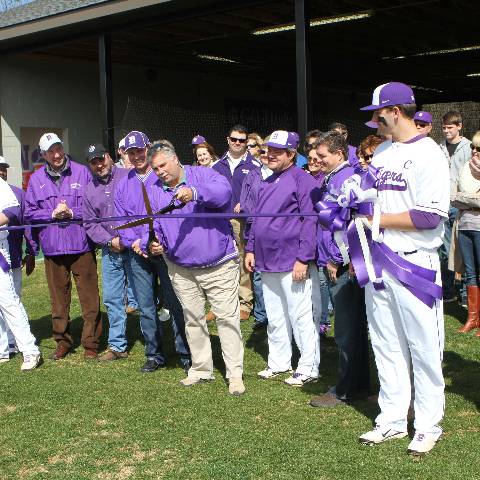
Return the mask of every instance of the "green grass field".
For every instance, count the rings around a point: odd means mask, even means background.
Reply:
[[[84,361],[81,348],[61,362],[47,360],[37,371],[20,373],[20,355],[0,367],[0,479],[313,479],[318,480],[353,479],[480,479],[480,338],[454,333],[466,313],[455,307],[446,318],[447,339],[444,366],[447,400],[443,439],[428,456],[417,460],[406,454],[408,438],[372,447],[361,446],[357,440],[358,435],[370,429],[378,407],[366,401],[333,409],[315,409],[307,405],[311,396],[323,392],[335,381],[336,351],[332,337],[322,343],[321,380],[300,390],[282,384],[283,378],[266,381],[257,380],[256,373],[265,366],[266,342],[265,333],[251,333],[251,320],[242,325],[245,344],[245,380],[247,392],[242,398],[229,396],[223,374],[218,338],[212,328],[212,340],[216,361],[216,381],[186,389],[178,384],[184,373],[176,364],[170,333],[165,343],[169,359],[168,368],[148,375],[137,372],[143,361],[143,347],[136,315],[129,319],[128,332],[131,348],[129,360],[103,364]],[[45,358],[56,348],[51,338],[50,307],[43,266],[40,262],[33,275],[24,282],[24,299],[34,333],[39,340]],[[78,300],[74,295],[71,312],[75,339],[80,337],[81,321]]]

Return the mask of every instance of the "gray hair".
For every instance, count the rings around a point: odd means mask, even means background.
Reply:
[[[164,153],[167,157],[171,157],[176,156],[176,152],[174,146],[170,141],[165,139],[160,139],[162,140],[157,140],[152,143],[148,148],[147,153],[147,159],[149,163],[150,163],[154,156],[158,153]]]

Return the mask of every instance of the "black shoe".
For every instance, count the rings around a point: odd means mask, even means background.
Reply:
[[[187,375],[188,375],[189,370],[191,367],[191,360],[187,359],[180,359],[178,363],[180,363],[179,364]]]
[[[252,330],[256,331],[267,327],[267,323],[265,322],[257,321],[257,320],[253,323],[252,328]]]
[[[153,359],[147,359],[147,360],[140,370],[143,373],[151,373],[155,371],[160,368],[163,368],[165,365],[157,362]]]

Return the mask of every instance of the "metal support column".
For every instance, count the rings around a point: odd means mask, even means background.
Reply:
[[[312,113],[311,80],[310,48],[309,41],[310,17],[309,0],[295,0],[296,54],[296,69],[297,91],[297,125],[301,143],[307,131],[312,128]]]
[[[112,78],[111,45],[110,34],[101,34],[98,38],[99,68],[100,78],[100,96],[102,135],[104,145],[115,160],[114,130],[113,125],[113,101]]]

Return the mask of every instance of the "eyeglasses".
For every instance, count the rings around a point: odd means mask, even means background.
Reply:
[[[363,155],[362,158],[366,161],[367,161],[373,158],[373,154],[369,154],[371,155]]]
[[[258,147],[258,144],[256,143],[252,143],[254,144],[247,144],[247,148],[250,148],[248,149]]]
[[[479,146],[475,146],[473,143],[471,145],[470,143],[470,147],[472,151],[472,153],[475,152],[480,153],[480,148]]]
[[[308,160],[309,163],[319,163],[321,160],[320,159],[315,157],[311,157],[309,156],[307,160]]]
[[[242,139],[230,136],[229,139],[232,143],[237,143],[235,142],[242,143],[240,144],[246,143],[247,139]]]

